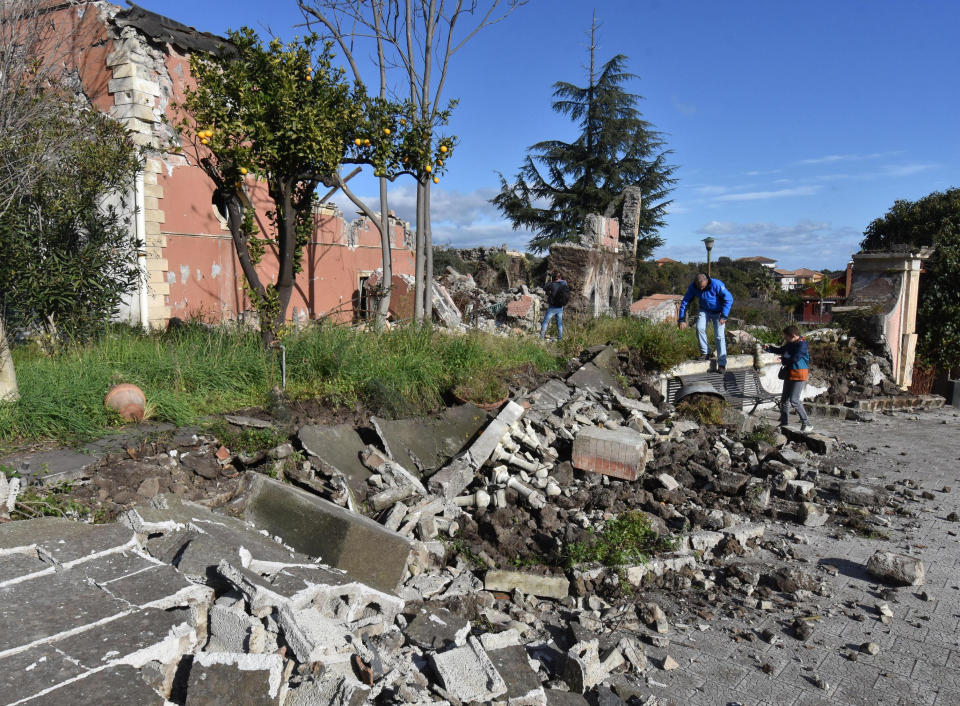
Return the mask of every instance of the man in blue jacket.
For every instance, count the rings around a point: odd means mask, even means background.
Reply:
[[[721,280],[711,278],[703,273],[699,273],[689,287],[683,298],[678,315],[680,329],[688,328],[685,319],[686,309],[696,295],[699,299],[699,310],[696,327],[701,355],[701,360],[709,360],[709,351],[706,330],[707,319],[713,323],[717,355],[717,372],[725,372],[727,357],[724,333],[726,321],[733,303],[733,296]]]

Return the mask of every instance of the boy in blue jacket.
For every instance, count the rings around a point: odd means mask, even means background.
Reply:
[[[787,426],[789,409],[792,404],[802,421],[801,432],[809,432],[813,430],[801,399],[801,393],[809,376],[809,347],[807,341],[801,337],[799,329],[795,326],[789,326],[783,330],[784,336],[784,346],[764,345],[763,349],[780,355],[782,367],[780,374],[783,384],[780,406],[780,426]]]
[[[678,315],[680,329],[688,328],[685,319],[686,309],[695,296],[699,298],[699,310],[696,327],[701,355],[701,360],[709,360],[709,352],[706,329],[708,319],[713,323],[717,355],[717,371],[723,373],[726,367],[727,356],[724,333],[726,321],[733,303],[733,297],[722,281],[709,277],[703,273],[699,273],[689,287],[683,298]]]

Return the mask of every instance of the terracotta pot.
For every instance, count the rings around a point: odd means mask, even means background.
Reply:
[[[459,403],[463,404],[470,403],[482,410],[487,411],[492,411],[497,410],[503,406],[509,399],[509,394],[500,400],[492,403],[482,403],[469,400],[463,397],[456,392],[453,392],[453,396]]]
[[[145,411],[145,396],[142,390],[135,385],[123,383],[115,386],[108,391],[104,401],[106,407],[117,412],[125,419],[129,421],[142,421]]]

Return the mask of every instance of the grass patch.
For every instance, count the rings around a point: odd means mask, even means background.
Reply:
[[[692,394],[677,403],[676,410],[681,417],[693,420],[702,425],[709,425],[718,426],[724,424],[724,411],[727,405],[724,399],[712,395],[700,394]]]
[[[760,424],[750,431],[743,435],[742,440],[742,444],[747,445],[754,444],[760,442],[764,442],[774,446],[776,439],[776,432],[771,426],[764,424]]]
[[[568,568],[572,568],[578,564],[595,562],[608,566],[619,566],[627,564],[645,563],[651,554],[672,550],[675,544],[671,539],[662,537],[654,530],[647,515],[641,511],[629,511],[606,523],[600,532],[587,541],[574,543],[568,546],[566,551]]]
[[[288,441],[288,437],[275,428],[249,428],[235,429],[223,419],[217,419],[209,425],[208,430],[220,443],[235,453],[253,454],[274,448]]]
[[[634,349],[646,370],[667,370],[686,360],[697,357],[699,353],[695,330],[691,329],[681,330],[675,325],[667,322],[656,323],[631,317],[603,317],[583,322],[573,322],[565,327],[563,340],[557,345],[567,357],[577,356],[584,350],[594,345],[611,343],[618,346]]]
[[[258,333],[193,327],[170,334],[144,335],[129,329],[114,329],[94,342],[49,356],[32,344],[12,349],[21,397],[17,402],[0,404],[0,450],[43,439],[76,444],[127,424],[103,406],[104,394],[121,381],[138,385],[145,392],[151,420],[183,426],[197,423],[203,416],[267,404],[269,390],[281,381],[277,354],[262,350]],[[287,335],[288,394],[295,399],[317,398],[331,407],[364,405],[376,413],[391,416],[412,416],[437,409],[454,386],[472,379],[489,379],[523,367],[539,372],[563,370],[563,360],[533,337],[506,338],[480,333],[453,335],[429,328],[401,327],[380,334],[325,324]],[[251,437],[239,442],[255,445],[266,441]]]

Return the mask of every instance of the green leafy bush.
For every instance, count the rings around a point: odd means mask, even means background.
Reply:
[[[582,563],[597,562],[607,566],[618,566],[646,561],[651,554],[671,550],[675,544],[669,538],[661,537],[651,525],[649,518],[641,511],[628,511],[606,523],[602,530],[589,540],[568,545],[566,552],[568,565],[572,567]]]

